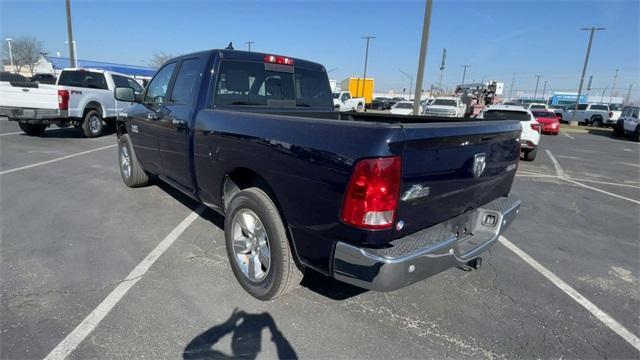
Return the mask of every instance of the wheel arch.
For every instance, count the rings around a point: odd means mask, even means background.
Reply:
[[[103,119],[104,119],[106,114],[104,109],[100,102],[99,102],[95,100],[90,100],[84,107],[83,113],[83,117],[85,116],[87,112],[91,110],[95,110],[99,112]]]
[[[287,239],[292,250],[294,259],[299,267],[301,267],[301,260],[299,256],[285,215],[283,209],[273,188],[265,178],[256,171],[246,167],[236,167],[227,172],[224,177],[221,190],[221,203],[223,211],[226,211],[227,205],[231,198],[238,192],[247,188],[256,187],[264,191],[274,203],[283,222],[287,235]]]

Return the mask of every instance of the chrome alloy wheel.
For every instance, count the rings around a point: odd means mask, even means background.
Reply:
[[[120,148],[120,157],[121,169],[123,174],[125,178],[129,179],[131,172],[131,168],[130,157],[127,146],[123,144]]]
[[[88,119],[89,123],[89,128],[92,133],[95,134],[99,133],[101,126],[101,121],[102,121],[97,115],[93,115]]]
[[[244,276],[251,281],[258,282],[266,277],[270,269],[271,255],[266,231],[259,217],[252,211],[248,209],[241,209],[235,215],[232,224],[232,230],[233,248],[236,261]]]

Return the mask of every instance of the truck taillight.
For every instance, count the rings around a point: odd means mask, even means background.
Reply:
[[[341,217],[343,223],[365,229],[388,229],[393,226],[400,192],[401,176],[401,158],[397,156],[371,159],[363,159],[356,163],[344,196]]]
[[[533,123],[532,125],[531,123],[531,128],[536,131],[540,132],[540,124],[538,123]]]
[[[69,91],[67,90],[58,90],[58,106],[59,110],[68,110],[69,102]]]
[[[608,118],[612,118],[613,116],[613,112],[609,112],[608,116],[610,117]]]
[[[282,64],[285,65],[292,65],[294,64],[293,59],[286,57],[271,55],[267,55],[264,57],[264,61],[268,63]]]

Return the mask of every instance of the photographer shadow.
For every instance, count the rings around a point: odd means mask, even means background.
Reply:
[[[194,338],[186,347],[183,352],[183,359],[256,359],[261,350],[262,336],[263,329],[268,329],[271,334],[271,341],[276,345],[278,359],[298,359],[297,354],[289,342],[278,329],[273,318],[269,313],[251,314],[241,311],[236,308],[227,321],[211,328]],[[230,333],[232,337],[231,344],[232,353],[230,354],[214,349],[215,345],[224,337]]]

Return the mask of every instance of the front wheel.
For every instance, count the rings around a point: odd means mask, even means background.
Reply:
[[[138,161],[134,151],[128,134],[123,134],[118,140],[118,154],[121,176],[125,184],[130,187],[140,187],[148,184],[149,178]]]
[[[302,278],[302,273],[295,264],[285,228],[276,206],[266,193],[260,189],[255,187],[239,191],[231,200],[225,216],[225,237],[227,253],[233,273],[240,284],[249,294],[260,300],[271,300],[290,292],[299,284]]]
[[[46,125],[42,124],[37,124],[19,123],[19,126],[22,131],[26,134],[30,136],[41,136],[45,133]]]

